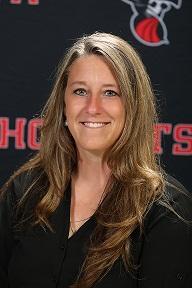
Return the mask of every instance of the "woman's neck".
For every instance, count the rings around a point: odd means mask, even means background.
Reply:
[[[77,170],[72,176],[72,184],[71,188],[72,190],[71,207],[71,211],[70,215],[71,219],[71,224],[75,230],[78,230],[81,225],[94,214],[102,200],[104,196],[105,187],[108,181],[110,175],[110,171],[106,163],[103,163],[102,159],[98,157],[79,157],[78,165]]]
[[[102,190],[105,186],[109,178],[110,174],[110,170],[108,167],[106,162],[103,162],[103,157],[96,155],[88,153],[84,153],[79,156],[77,171],[77,172],[74,178],[76,181],[80,181],[82,183],[88,184],[88,182],[91,187],[99,188],[99,186]]]

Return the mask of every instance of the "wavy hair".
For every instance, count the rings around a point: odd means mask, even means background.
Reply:
[[[103,58],[111,68],[119,84],[121,96],[124,102],[125,112],[125,122],[123,130],[120,136],[114,144],[105,154],[105,158],[111,171],[111,175],[105,189],[105,197],[95,213],[97,225],[91,237],[91,243],[81,271],[76,281],[71,287],[76,288],[90,288],[109,271],[118,258],[122,257],[126,270],[131,271],[134,265],[131,255],[131,234],[138,227],[142,230],[144,218],[154,201],[163,195],[165,183],[164,176],[157,156],[154,152],[154,126],[157,122],[157,117],[155,100],[148,75],[140,58],[134,48],[120,38],[111,34],[97,32],[78,39],[68,51],[59,66],[52,92],[42,112],[43,122],[40,139],[41,147],[37,154],[15,173],[14,177],[25,171],[31,171],[39,167],[43,172],[36,177],[21,199],[18,207],[22,208],[34,192],[37,183],[42,188],[42,178],[47,180],[46,192],[38,200],[34,211],[35,223],[51,228],[48,221],[48,216],[54,212],[62,198],[66,187],[77,164],[77,156],[75,142],[68,128],[64,125],[65,119],[64,109],[65,105],[64,96],[71,64],[80,57],[93,54]]]

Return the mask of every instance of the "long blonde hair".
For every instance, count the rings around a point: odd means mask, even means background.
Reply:
[[[42,177],[47,180],[46,191],[37,203],[34,211],[35,223],[51,228],[48,221],[48,216],[54,212],[62,198],[66,187],[70,180],[71,174],[76,167],[77,159],[76,148],[74,140],[68,129],[64,124],[65,120],[64,109],[64,97],[70,66],[76,59],[84,55],[94,54],[104,58],[113,71],[119,84],[121,96],[124,102],[125,112],[125,125],[119,138],[105,155],[106,160],[111,171],[111,176],[105,189],[105,196],[96,213],[97,226],[92,234],[90,247],[81,272],[76,282],[71,287],[91,288],[95,282],[106,274],[118,258],[122,257],[126,269],[130,270],[133,266],[131,255],[131,235],[137,226],[142,229],[143,219],[154,201],[163,194],[165,183],[158,158],[154,153],[154,126],[157,121],[155,100],[150,81],[142,62],[134,49],[127,42],[116,36],[105,33],[94,33],[94,34],[82,37],[69,49],[59,67],[52,92],[42,112],[43,124],[41,131],[41,148],[35,156],[16,172],[12,179],[24,171],[32,171],[38,167],[43,172],[36,177],[25,192],[19,203],[19,208],[23,207],[37,188],[41,187]]]

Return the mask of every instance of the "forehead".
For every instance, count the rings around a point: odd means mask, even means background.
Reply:
[[[77,59],[73,62],[69,68],[68,78],[69,82],[72,78],[77,78],[88,79],[91,77],[96,77],[102,79],[109,80],[117,83],[117,80],[114,72],[110,65],[103,56],[97,55],[91,54],[93,55],[88,55],[82,56]]]

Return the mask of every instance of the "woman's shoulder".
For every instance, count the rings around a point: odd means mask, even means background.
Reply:
[[[184,194],[189,200],[192,196],[192,192],[189,191],[183,186],[184,185],[172,176],[170,175],[166,175],[165,182],[166,182],[165,189],[164,193],[168,198],[169,199],[174,201],[175,200],[181,201],[185,199],[185,197],[183,198]]]
[[[135,250],[137,254],[136,263],[139,263],[139,271],[140,287],[168,287],[191,287],[192,281],[191,275],[192,259],[192,196],[179,181],[170,176],[167,176],[165,188],[161,197],[155,201],[149,210],[145,218],[142,238],[138,238],[139,240]]]
[[[20,200],[26,191],[35,180],[36,179],[37,179],[42,172],[41,169],[36,169],[27,170],[17,174],[17,171],[15,175],[11,176],[9,180],[5,183],[1,190],[1,198],[4,199],[6,198],[11,199],[15,202],[15,200],[16,202],[19,198]]]
[[[187,190],[180,182],[173,177],[167,174],[166,179],[165,189],[163,192],[162,196],[154,202],[145,217],[144,225],[147,231],[151,230],[155,226],[159,225],[163,221],[168,228],[171,223],[179,223],[184,226],[188,224],[191,225],[192,221],[192,193]]]

